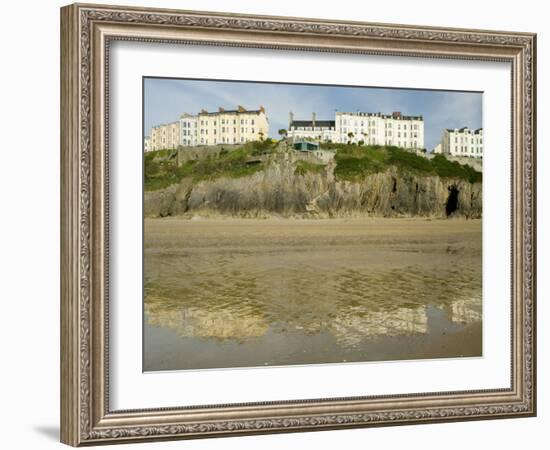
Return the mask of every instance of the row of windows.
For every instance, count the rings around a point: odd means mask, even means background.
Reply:
[[[408,148],[419,148],[418,140],[410,141],[411,142],[398,140],[399,141],[393,141],[392,139],[388,139],[385,141],[385,145],[395,145],[399,147]]]
[[[477,144],[482,144],[482,138],[475,139],[475,141],[474,142],[474,138],[470,138],[470,143],[472,144],[476,143]],[[460,139],[460,143],[466,143],[468,142],[468,138],[461,137]],[[456,135],[455,138],[454,142],[457,143],[459,142],[458,138]]]
[[[239,142],[241,143],[245,142],[244,137],[241,137],[238,141],[236,137],[231,138],[227,137],[223,137],[219,140],[211,140],[207,138],[201,138],[199,143],[209,145],[221,143],[230,144],[235,144]],[[188,144],[191,144],[191,141],[189,141]]]
[[[234,125],[238,124],[236,119],[231,120],[221,119],[220,123],[223,125],[228,124],[228,125],[232,123]],[[240,119],[240,123],[241,125],[249,123],[249,119]],[[208,125],[208,121],[206,120],[200,120],[200,124],[201,126]],[[254,119],[250,119],[250,124],[255,126],[255,121]],[[215,119],[213,122],[213,126],[217,126],[217,122]],[[186,123],[188,122],[183,122]]]
[[[222,127],[221,133],[230,133],[232,129],[228,128]],[[201,127],[200,132],[201,135],[205,134],[209,134],[209,130],[207,129],[202,129]],[[240,131],[242,133],[248,133],[249,128],[241,128]],[[256,128],[250,128],[250,133],[254,134],[256,132]],[[217,135],[217,131],[216,129],[212,130],[212,131],[214,135]],[[237,128],[233,128],[233,133],[237,134]]]
[[[302,131],[334,131],[334,127],[297,127],[293,126],[292,128],[291,126],[291,131],[297,130]]]
[[[478,147],[458,146],[454,146],[453,149],[455,152],[466,153],[472,153],[481,154],[483,150],[482,151],[482,147]]]
[[[362,134],[364,135],[369,132],[368,130],[343,128],[343,133],[353,132],[355,135]],[[408,133],[404,130],[402,134],[400,130],[397,133],[397,137],[401,137],[403,135],[406,139]],[[389,136],[393,136],[393,131],[391,130],[386,130],[384,134],[386,137]],[[410,137],[418,138],[418,133],[416,132],[410,132]],[[371,135],[376,135],[376,129],[369,130]]]
[[[354,121],[343,119],[341,124],[344,126],[352,126],[356,127],[360,126],[361,127],[365,126],[365,121]],[[384,129],[389,129],[393,128],[394,123],[390,122],[384,122]],[[407,124],[397,123],[397,129],[400,130],[400,129],[407,130]],[[377,121],[371,120],[366,122],[366,126],[374,127]],[[416,124],[411,124],[409,128],[413,130],[418,130],[420,125]]]

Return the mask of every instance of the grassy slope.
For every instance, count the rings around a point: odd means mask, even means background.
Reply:
[[[402,172],[419,176],[439,176],[445,178],[459,178],[472,182],[482,181],[482,174],[471,167],[447,160],[443,155],[437,155],[431,160],[397,147],[361,146],[346,144],[323,144],[324,147],[336,150],[335,162],[336,160],[335,177],[340,180],[359,181],[368,175],[386,171],[390,166],[395,166]],[[265,168],[265,163],[247,164],[249,160],[274,151],[277,143],[268,139],[261,142],[252,142],[230,151],[222,150],[219,155],[195,161],[189,161],[178,167],[176,150],[162,150],[145,154],[144,158],[145,172],[145,190],[150,191],[161,189],[177,183],[186,178],[196,181],[225,177],[234,178],[247,176]],[[326,165],[297,160],[295,172],[298,176],[308,173],[322,173]]]
[[[197,161],[191,160],[179,166],[177,164],[177,150],[161,150],[147,153],[144,157],[145,175],[145,191],[151,191],[161,189],[179,182],[186,177],[196,181],[214,179],[220,177],[238,178],[250,175],[264,168],[264,163],[253,164],[246,164],[249,159],[272,152],[277,144],[272,141],[266,140],[261,142],[252,142],[230,151],[222,149],[218,157],[208,157]]]
[[[436,155],[432,160],[397,147],[361,146],[343,144],[331,145],[337,149],[335,175],[340,180],[358,181],[368,175],[385,171],[391,166],[396,166],[399,170],[413,175],[424,176],[436,175],[445,178],[460,178],[473,183],[482,181],[482,174],[467,165],[462,165],[457,162],[447,160],[443,155]]]

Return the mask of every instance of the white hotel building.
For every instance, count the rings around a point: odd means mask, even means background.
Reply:
[[[357,112],[336,112],[334,121],[324,120],[316,120],[315,113],[310,121],[301,120],[295,121],[291,112],[288,134],[289,138],[301,138],[317,140],[326,142],[345,143],[357,143],[361,142],[367,145],[385,145],[413,149],[424,149],[424,122],[422,116],[407,116],[397,112],[387,115],[379,113]]]
[[[472,130],[467,127],[464,127],[459,129],[445,129],[442,137],[441,146],[436,148],[435,152],[440,152],[447,155],[456,156],[463,156],[479,158],[483,158],[483,128]]]
[[[394,112],[390,115],[379,113],[355,112],[357,113],[337,112],[336,117],[335,126],[337,138],[337,142],[344,143],[348,142],[357,143],[361,141],[369,145],[383,145],[414,149],[424,149],[424,122],[422,116],[411,116],[403,115],[399,112]]]

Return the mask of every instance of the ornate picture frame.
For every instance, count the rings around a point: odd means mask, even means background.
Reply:
[[[61,441],[72,446],[254,434],[514,417],[529,417],[536,415],[536,185],[536,35],[530,33],[442,28],[204,12],[75,4],[61,8]],[[264,49],[275,49],[505,62],[511,63],[512,132],[511,223],[512,268],[510,387],[505,388],[464,391],[415,393],[399,395],[293,400],[218,405],[117,411],[110,408],[109,367],[109,238],[109,150],[108,69],[111,43],[121,41],[180,43]]]

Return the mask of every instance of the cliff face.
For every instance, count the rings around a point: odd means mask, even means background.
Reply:
[[[469,182],[459,178],[443,178],[436,176],[418,176],[400,170],[393,166],[384,172],[370,175],[357,182],[335,180],[333,173],[334,165],[330,164],[321,172],[296,173],[296,160],[287,156],[270,162],[266,169],[247,177],[237,178],[221,178],[193,183],[187,178],[180,183],[159,191],[145,192],[144,213],[146,217],[159,217],[188,214],[221,214],[245,217],[258,217],[269,215],[312,217],[335,217],[362,214],[387,217],[400,216],[448,217],[455,216],[478,218],[482,215],[482,184]]]

